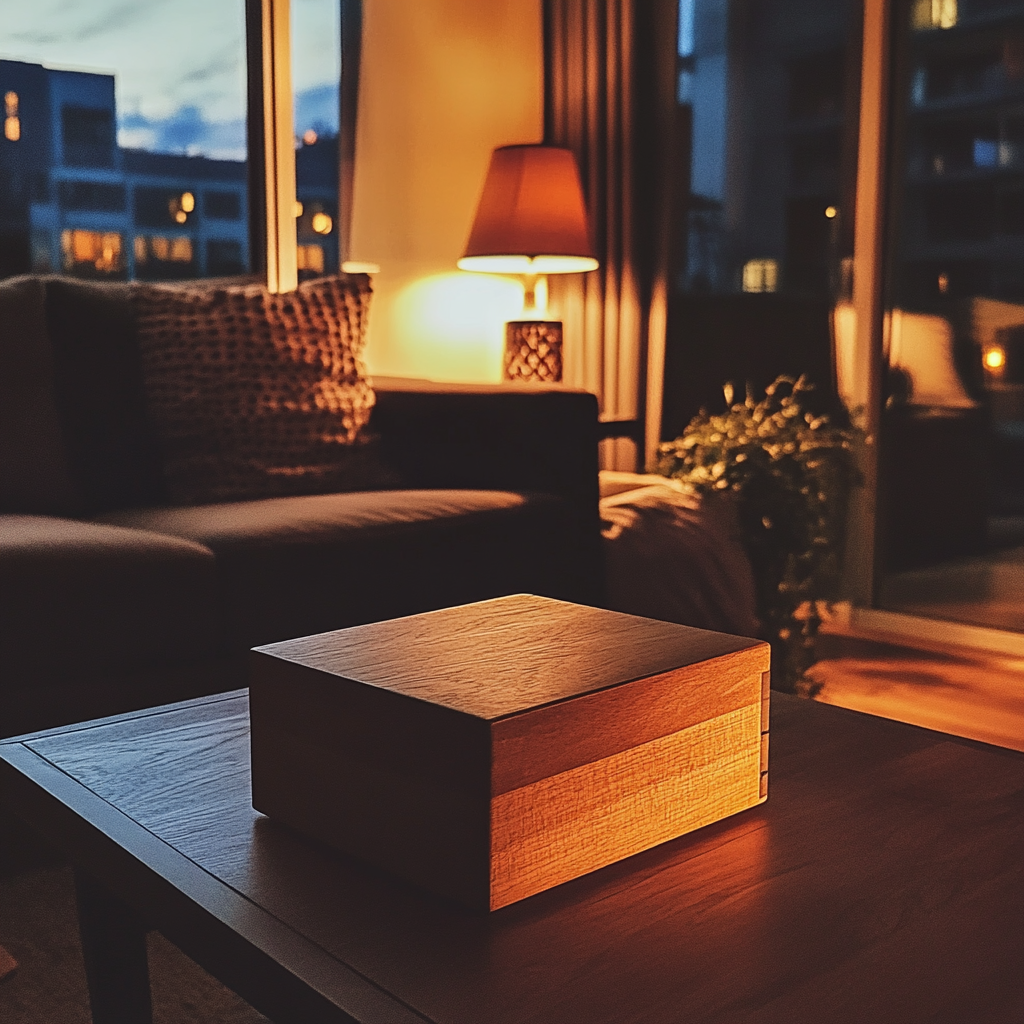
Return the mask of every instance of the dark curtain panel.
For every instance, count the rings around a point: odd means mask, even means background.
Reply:
[[[587,274],[551,279],[552,306],[566,324],[565,382],[596,392],[605,418],[645,420],[648,375],[660,405],[660,376],[663,360],[667,269],[669,252],[678,0],[544,0],[545,66],[545,142],[572,148],[578,158],[600,270]],[[606,468],[632,469],[645,458],[629,441],[617,441],[601,457]]]

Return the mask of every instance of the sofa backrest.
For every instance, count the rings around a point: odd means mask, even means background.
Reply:
[[[147,414],[128,286],[26,276],[0,282],[0,512],[86,514],[126,506],[158,503],[164,498],[159,447]]]

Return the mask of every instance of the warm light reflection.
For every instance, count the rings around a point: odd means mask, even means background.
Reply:
[[[318,137],[316,131],[312,129],[307,129],[302,136],[303,143],[308,146],[314,145],[317,141]]]
[[[829,219],[833,219],[837,216],[838,212],[837,208],[833,205],[830,205],[825,208],[825,217]]]
[[[403,359],[404,374],[442,380],[498,383],[502,378],[502,356],[505,321],[520,318],[523,301],[523,285],[513,279],[499,276],[452,273],[422,278],[403,288],[394,299],[389,334],[408,340]]]
[[[949,276],[945,273],[939,273],[937,280],[937,285],[938,289],[941,294],[947,294],[949,287]]]
[[[993,346],[985,350],[983,357],[983,362],[986,368],[991,371],[997,371],[1002,369],[1005,364],[1005,350],[1000,346]]]
[[[180,224],[184,224],[187,220],[187,214],[182,210],[178,210],[174,216],[175,221]]]
[[[323,212],[316,212],[311,219],[311,226],[314,232],[325,236],[331,232],[333,225],[332,218],[327,214]]]
[[[294,204],[294,214],[297,219],[301,217],[304,211],[303,205],[301,201],[296,200]]]

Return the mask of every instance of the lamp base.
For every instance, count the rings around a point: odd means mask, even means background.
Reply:
[[[562,323],[558,321],[523,320],[506,322],[504,358],[504,379],[509,380],[522,380],[546,382],[559,382],[562,378]]]

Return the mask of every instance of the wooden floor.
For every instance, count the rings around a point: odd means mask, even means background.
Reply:
[[[823,685],[816,700],[1024,752],[1024,658],[951,647],[922,650],[836,632],[827,632],[819,638],[819,660],[808,673],[811,679]]]

